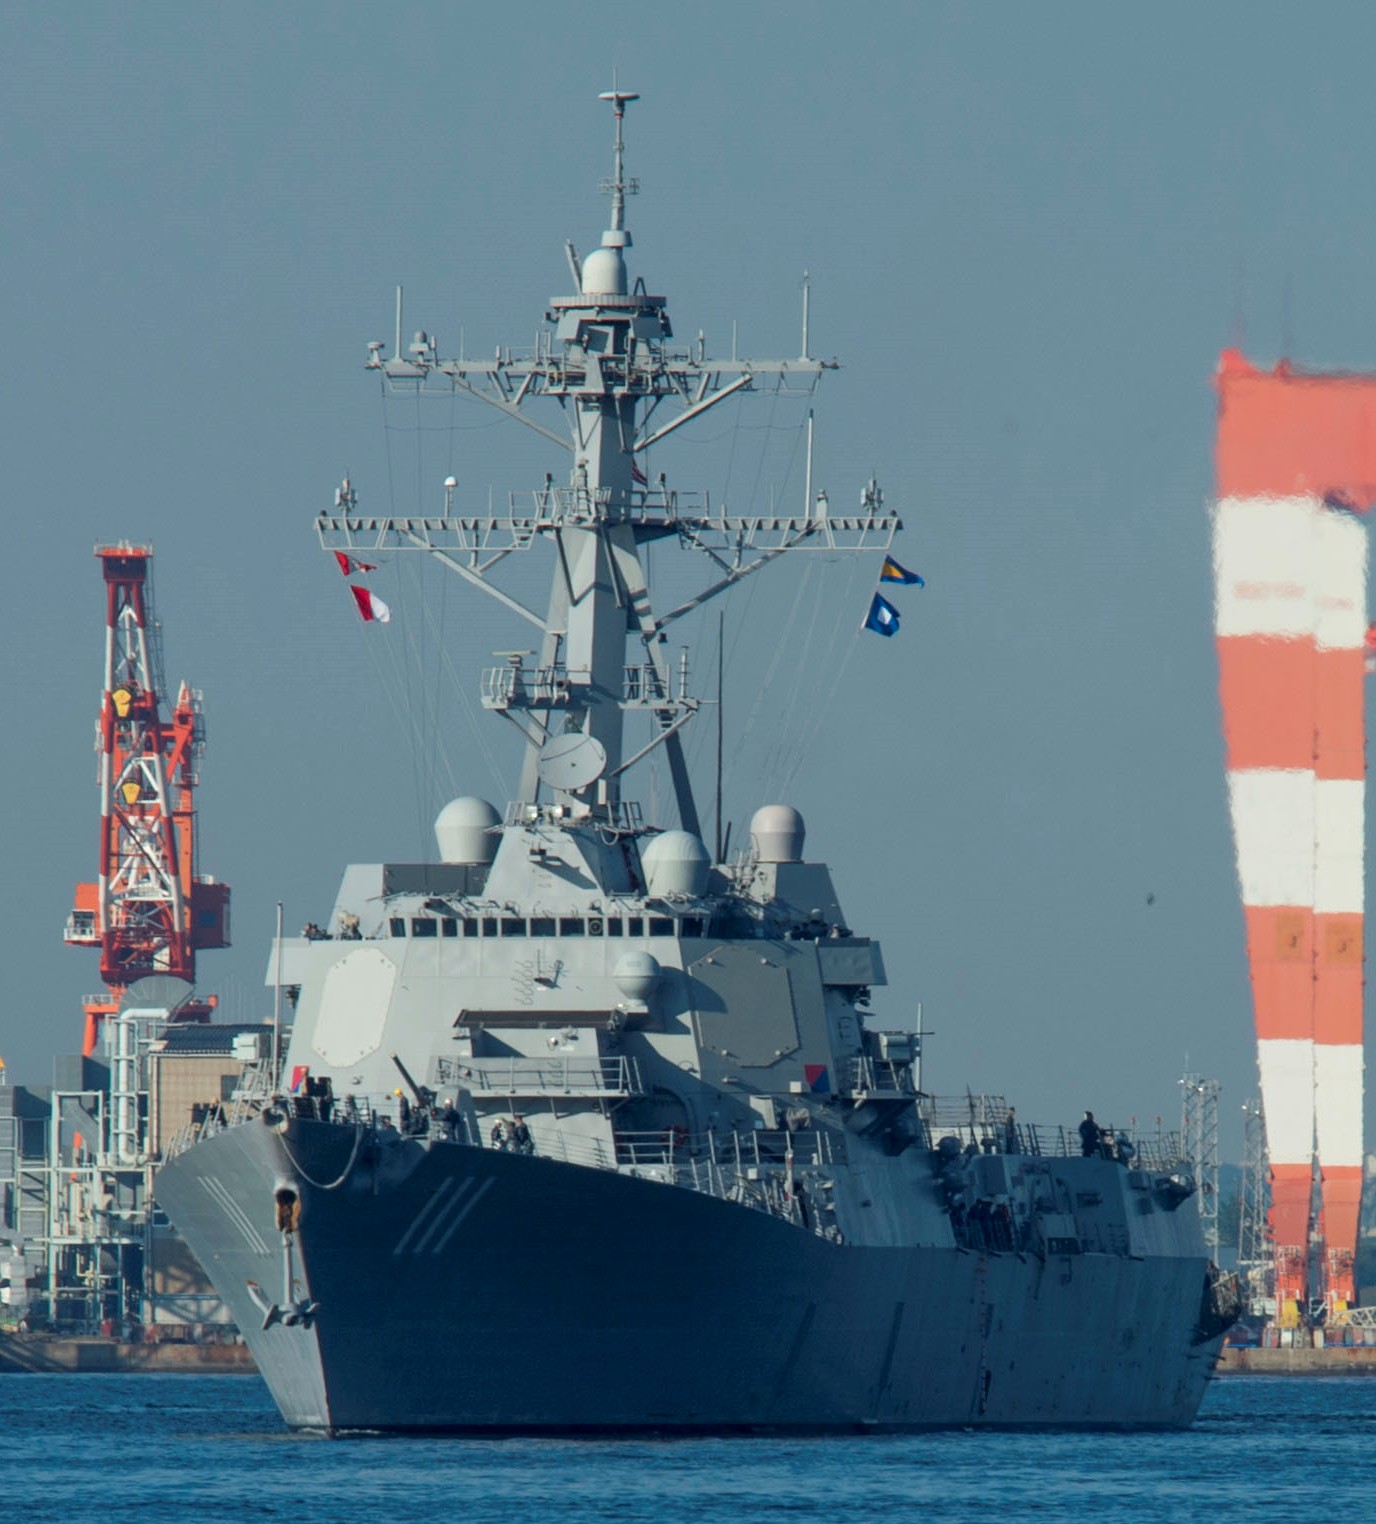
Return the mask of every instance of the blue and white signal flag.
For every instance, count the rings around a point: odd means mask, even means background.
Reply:
[[[899,631],[900,621],[898,610],[880,594],[876,592],[863,627],[886,637],[892,636]]]

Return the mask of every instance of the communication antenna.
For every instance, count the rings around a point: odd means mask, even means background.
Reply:
[[[1217,1079],[1186,1073],[1181,1080],[1183,1106],[1182,1125],[1184,1153],[1192,1165],[1197,1187],[1197,1199],[1206,1247],[1212,1259],[1217,1261],[1219,1246],[1218,1204],[1219,1182],[1218,1134],[1218,1104],[1220,1084]]]
[[[1244,1130],[1244,1147],[1239,1207],[1238,1266],[1245,1271],[1254,1272],[1269,1267],[1271,1256],[1268,1248],[1266,1226],[1266,1159],[1264,1119],[1260,1099],[1253,1099],[1243,1104]]]
[[[599,94],[599,99],[613,103],[616,132],[614,144],[614,176],[610,182],[603,182],[603,190],[610,193],[612,198],[611,231],[624,231],[625,197],[629,194],[638,194],[639,181],[624,176],[624,144],[622,128],[626,105],[641,98],[636,92],[624,92],[614,89]]]
[[[274,1095],[278,1093],[280,1086],[282,959],[283,933],[283,903],[279,900],[276,907],[276,938],[275,949],[273,1034],[272,1045],[272,1083]]]
[[[722,831],[723,765],[723,754],[724,630],[724,612],[719,611],[717,681],[717,715],[715,777],[715,860],[720,865],[724,860],[724,847]]]

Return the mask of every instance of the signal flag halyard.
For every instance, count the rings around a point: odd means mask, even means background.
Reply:
[[[365,622],[376,622],[385,623],[390,621],[391,613],[390,608],[378,597],[365,588],[350,583],[350,590],[356,602],[360,615]]]
[[[925,580],[918,574],[908,570],[890,556],[886,555],[880,575],[881,582],[897,583],[925,587]]]
[[[899,631],[900,617],[897,609],[876,591],[863,627],[886,637],[890,637]]]

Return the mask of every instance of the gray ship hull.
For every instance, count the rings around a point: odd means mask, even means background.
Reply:
[[[748,1207],[617,1173],[488,1150],[399,1139],[380,1146],[354,1128],[294,1120],[284,1137],[257,1123],[230,1128],[171,1160],[159,1174],[158,1198],[224,1295],[288,1424],[326,1431],[845,1431],[977,1426],[1185,1427],[1194,1419],[1222,1340],[1199,1332],[1203,1256],[981,1254],[951,1247],[869,1248],[835,1243]],[[301,1197],[289,1288],[273,1192],[286,1180]],[[1114,1172],[1115,1165],[1074,1160],[1069,1167]]]

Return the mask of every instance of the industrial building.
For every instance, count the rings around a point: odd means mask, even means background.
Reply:
[[[95,737],[98,828],[94,877],[78,885],[63,934],[68,945],[99,950],[102,990],[84,998],[83,1053],[57,1058],[51,1085],[8,1084],[0,1065],[0,1321],[77,1333],[147,1328],[184,1330],[225,1321],[223,1309],[183,1245],[160,1218],[152,1197],[152,1175],[172,1137],[233,1100],[245,1068],[267,1055],[265,1026],[210,1025],[217,999],[195,993],[197,951],[229,946],[230,889],[198,870],[195,796],[206,739],[201,694],[183,681],[169,703],[152,592],[152,548],[122,543],[95,547],[104,592],[103,683]]]
[[[169,1141],[223,1107],[235,1104],[246,1068],[267,1054],[267,1026],[186,1024],[169,1019],[165,1009],[131,1007],[106,1019],[109,1050],[100,1056],[66,1055],[55,1059],[52,1085],[0,1084],[0,1326],[27,1326],[74,1334],[151,1331],[154,1337],[187,1338],[230,1321],[195,1261],[155,1208],[152,1177]]]

